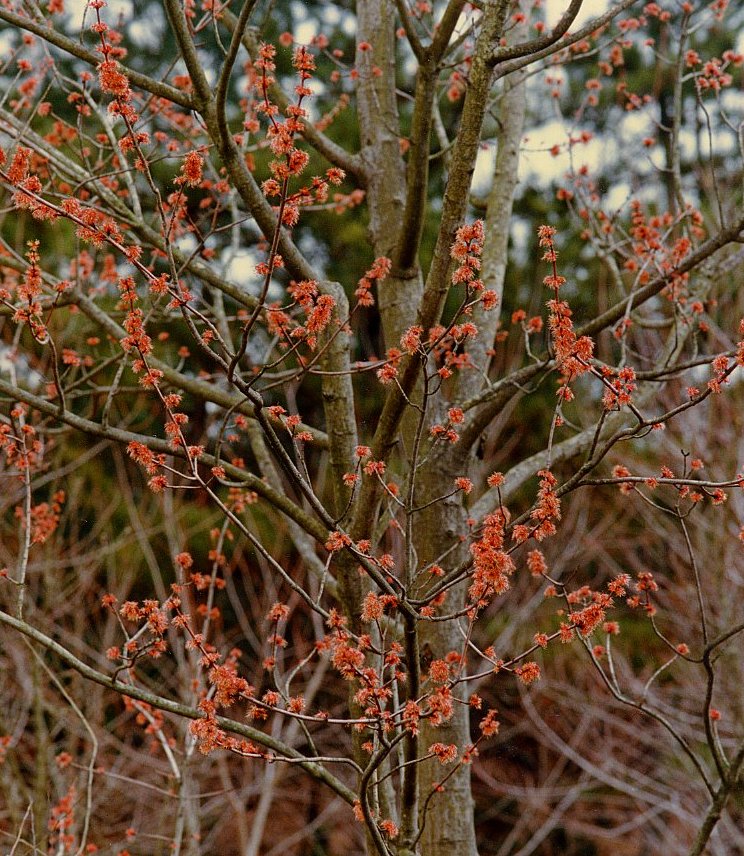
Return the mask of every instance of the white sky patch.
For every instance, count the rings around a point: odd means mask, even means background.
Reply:
[[[568,187],[566,175],[586,166],[590,175],[613,175],[612,190],[603,202],[609,211],[622,208],[630,195],[637,196],[644,188],[623,179],[623,170],[627,168],[645,184],[644,176],[648,176],[652,184],[658,188],[658,171],[665,167],[665,155],[661,146],[656,144],[647,148],[643,144],[644,138],[657,139],[658,129],[647,110],[618,112],[614,134],[598,135],[586,143],[576,143],[569,149],[567,145],[569,132],[575,139],[583,130],[557,118],[529,129],[523,138],[518,178],[531,186],[546,187],[553,183]],[[485,197],[491,185],[497,148],[491,144],[479,151],[473,182],[474,194]],[[698,144],[702,145],[703,155],[707,157],[709,144],[705,130],[695,129],[689,122],[680,129],[678,143],[683,161],[693,161],[698,155]],[[721,94],[722,103],[732,123],[738,125],[744,110],[744,92],[729,90]],[[712,142],[714,154],[726,155],[735,153],[739,144],[735,134],[723,130],[715,134]],[[557,156],[550,152],[554,145],[559,147]]]
[[[324,20],[329,27],[337,27],[341,21],[342,17],[341,10],[334,6],[329,6],[323,11]]]
[[[209,62],[202,62],[201,64],[204,75],[210,87],[215,87],[217,82],[217,75],[218,69],[210,64]]]
[[[593,18],[604,13],[608,9],[608,4],[607,0],[585,0],[577,17],[571,26],[569,32],[577,30]],[[554,27],[569,6],[569,0],[545,0],[544,5],[547,26]]]
[[[111,27],[115,29],[119,23],[120,17],[127,23],[133,18],[133,6],[131,0],[107,0],[107,5],[100,11],[101,19]],[[65,7],[66,13],[70,15],[74,25],[79,27],[85,13],[86,30],[95,22],[95,11],[89,9],[86,14],[87,0],[66,0]]]
[[[570,153],[567,146],[568,136],[562,121],[555,120],[532,129],[523,138],[519,169],[519,179],[533,185],[546,186],[553,182],[563,183],[567,172],[578,169],[585,164],[591,173],[596,173],[609,162],[613,162],[617,156],[617,149],[613,141],[597,137],[586,143],[575,144]],[[490,145],[478,152],[473,179],[473,189],[476,195],[484,195],[488,192],[492,179],[496,155],[496,146]],[[559,155],[553,155],[550,151],[555,144],[560,146]]]
[[[13,41],[12,36],[12,31],[8,30],[4,32],[0,33],[0,56],[6,57],[10,52]]]
[[[316,99],[326,93],[327,88],[324,82],[317,78],[313,78],[305,82],[306,86],[311,89],[313,96],[305,99],[303,102],[303,108],[307,110],[307,115],[310,122],[316,122],[321,116]]]
[[[0,373],[7,375],[14,384],[20,379],[34,391],[42,387],[46,382],[44,376],[31,367],[26,355],[7,345],[0,343]]]
[[[633,140],[637,140],[646,136],[655,136],[656,132],[655,126],[651,119],[645,112],[639,111],[629,111],[624,114],[620,120],[620,135],[622,139]]]
[[[258,276],[255,269],[257,265],[261,260],[257,254],[249,250],[244,249],[233,255],[229,261],[225,270],[225,276],[232,281],[248,289],[258,282]]]
[[[129,21],[133,16],[133,5],[131,0],[107,0],[107,5],[102,12],[102,16],[113,26],[115,21],[118,21],[119,17],[123,16],[124,20]],[[88,14],[93,14],[95,10],[90,10]]]
[[[697,144],[696,135],[694,131],[684,127],[679,130],[678,139],[680,152],[683,159],[690,160],[695,157],[697,150]]]
[[[488,193],[492,180],[495,165],[496,151],[496,146],[492,145],[481,146],[478,153],[472,179],[472,192],[479,196],[483,196]]]
[[[147,22],[135,19],[128,25],[128,32],[133,41],[142,46],[154,49],[159,47],[162,43],[162,30],[165,23],[162,10],[158,7],[154,7],[148,10],[148,18]]]
[[[530,244],[532,237],[532,229],[531,224],[527,221],[517,217],[513,217],[510,228],[512,243],[512,252],[520,264],[525,264],[529,256]]]
[[[296,41],[301,44],[310,44],[318,33],[318,26],[316,21],[310,20],[306,20],[297,25],[295,29],[294,36]]]
[[[568,136],[562,122],[555,120],[532,129],[526,136],[522,152],[520,174],[532,183],[547,184],[553,181],[562,182],[567,172],[578,169],[585,164],[591,173],[596,173],[609,161],[614,161],[617,154],[614,142],[596,137],[587,142],[574,145],[570,152],[567,145]],[[557,144],[560,148],[558,155],[552,155],[550,149]],[[572,133],[574,137],[579,133],[578,129]]]
[[[293,19],[295,23],[293,34],[295,41],[301,44],[309,44],[318,33],[318,22],[308,18],[304,4],[292,2],[292,7]]]
[[[194,235],[189,233],[179,236],[176,242],[176,245],[179,250],[186,255],[190,255],[197,248],[197,241]]]
[[[341,28],[345,35],[350,36],[354,36],[356,33],[356,19],[351,15],[345,15],[342,22]]]
[[[11,352],[11,349],[3,343],[0,343],[0,372],[7,373],[9,374],[12,371],[14,363],[10,356]]]
[[[633,195],[631,190],[631,186],[626,182],[622,182],[612,186],[604,197],[603,202],[603,208],[608,211],[615,212],[620,210],[625,207]]]
[[[737,89],[729,88],[723,90],[720,95],[720,100],[724,110],[731,114],[735,113],[744,114],[744,91]],[[744,53],[744,35],[740,41],[742,45],[741,49]]]

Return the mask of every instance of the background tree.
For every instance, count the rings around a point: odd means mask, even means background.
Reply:
[[[482,2],[232,3],[39,5],[29,1],[2,5],[2,154],[0,434],[5,489],[0,581],[4,706],[0,714],[0,829],[12,852],[497,854],[722,853],[742,850],[743,679],[736,645],[744,627],[740,445],[742,338],[742,45],[734,41],[744,14],[725,3],[568,3],[564,10],[496,0]]]

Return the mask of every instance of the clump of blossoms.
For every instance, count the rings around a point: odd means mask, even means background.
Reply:
[[[540,541],[555,534],[556,530],[555,521],[560,520],[561,514],[560,508],[561,504],[555,490],[557,479],[549,470],[542,470],[537,473],[540,479],[537,502],[535,507],[530,514],[531,519],[536,522],[536,528],[533,534],[536,540]]]
[[[487,605],[493,597],[506,591],[509,586],[509,576],[514,572],[515,566],[509,554],[503,549],[507,516],[503,508],[485,517],[482,537],[472,544],[470,549],[473,557],[474,572],[469,592],[471,602],[479,608]]]
[[[380,257],[374,260],[373,265],[358,282],[358,286],[355,292],[359,306],[369,307],[374,305],[374,298],[371,293],[373,284],[382,282],[389,274],[392,264],[391,260],[385,257]]]
[[[287,107],[287,120],[277,122],[278,107],[269,100],[269,87],[274,81],[272,74],[276,68],[274,60],[277,51],[272,45],[262,44],[259,49],[259,58],[255,65],[261,72],[261,88],[264,101],[256,108],[270,119],[267,136],[271,150],[275,157],[269,164],[272,177],[263,183],[262,188],[267,197],[279,196],[279,219],[283,225],[290,227],[295,226],[299,219],[298,199],[291,199],[288,195],[289,177],[301,175],[310,160],[308,154],[295,146],[295,137],[304,130],[303,120],[308,114],[302,103],[305,98],[312,95],[312,90],[306,85],[315,68],[314,56],[302,45],[295,49],[292,62],[301,80],[295,88],[297,102]],[[342,171],[333,171],[327,177],[334,183],[338,183],[343,179]],[[320,186],[326,184],[321,181],[317,191],[323,193]]]
[[[27,323],[34,338],[41,343],[45,343],[48,338],[48,333],[42,317],[42,306],[40,300],[42,292],[42,280],[40,264],[39,241],[31,241],[28,245],[27,257],[29,265],[22,281],[18,286],[17,295],[25,304],[15,308],[13,319],[16,323]],[[5,294],[0,294],[0,299],[7,300],[10,296],[9,292],[6,299]]]
[[[606,410],[618,410],[632,402],[632,394],[636,388],[636,375],[633,367],[625,366],[619,371],[615,377],[606,377],[603,371],[603,379],[606,389],[603,398],[603,405]]]
[[[319,294],[318,283],[312,280],[297,282],[289,286],[290,294],[307,315],[305,324],[294,327],[289,334],[291,338],[305,340],[310,348],[314,349],[317,343],[317,337],[327,326],[330,322],[335,304],[334,299],[329,295]]]
[[[456,233],[456,238],[451,249],[451,257],[459,264],[452,276],[452,283],[456,285],[464,283],[475,289],[482,289],[482,283],[476,276],[481,267],[480,257],[482,253],[484,237],[484,225],[482,220],[476,220],[473,224],[461,226]]]
[[[16,188],[12,198],[13,203],[16,208],[28,210],[35,219],[53,221],[59,216],[59,211],[48,205],[39,197],[42,187],[39,177],[31,172],[32,159],[33,151],[20,145],[16,150],[6,173],[0,173],[7,182]],[[0,150],[0,167],[5,165],[5,154]]]
[[[567,302],[558,298],[559,289],[567,280],[557,272],[557,253],[554,245],[555,227],[543,225],[538,228],[539,246],[545,249],[542,260],[550,263],[553,271],[543,279],[545,285],[553,290],[555,296],[548,302],[551,339],[556,363],[561,373],[562,379],[558,394],[563,401],[571,401],[574,396],[569,384],[576,378],[591,369],[590,362],[593,355],[594,343],[588,336],[577,337],[571,320],[572,312]]]
[[[484,239],[484,225],[482,220],[476,220],[471,225],[465,224],[458,229],[450,254],[457,266],[452,275],[452,285],[459,285],[464,284],[469,293],[474,292],[480,294],[480,300],[486,310],[494,309],[498,301],[497,293],[491,290],[484,290],[484,285],[478,274],[481,268],[481,261]]]
[[[181,169],[181,173],[173,182],[178,185],[184,184],[189,187],[196,187],[203,181],[203,159],[201,155],[198,151],[191,151],[187,153]]]
[[[102,0],[91,0],[88,5],[95,11],[96,21],[91,27],[92,31],[100,37],[100,45],[96,50],[103,55],[103,60],[98,66],[99,83],[102,91],[112,95],[113,99],[108,108],[111,117],[121,116],[126,126],[127,132],[119,141],[121,152],[134,151],[138,156],[135,167],[144,171],[147,167],[140,147],[149,143],[150,137],[147,132],[134,130],[140,116],[132,105],[133,95],[128,79],[121,69],[116,57],[124,54],[123,49],[115,46],[107,24],[101,20],[100,11],[107,4]]]
[[[465,224],[458,229],[450,253],[457,265],[450,280],[454,286],[464,285],[466,290],[464,299],[449,326],[436,325],[427,332],[419,325],[412,325],[402,335],[399,348],[388,349],[386,364],[377,371],[378,379],[383,383],[389,383],[397,377],[400,360],[404,352],[410,355],[419,354],[422,358],[432,353],[441,366],[437,372],[443,380],[451,377],[454,370],[472,366],[468,353],[464,350],[467,340],[478,335],[478,327],[471,321],[458,322],[459,317],[472,314],[473,308],[478,302],[487,310],[493,309],[499,303],[496,292],[484,289],[484,284],[478,276],[480,269],[484,238],[484,227],[482,219],[470,224]],[[356,293],[361,305],[372,305],[369,293],[372,278],[369,271]],[[385,274],[390,269],[388,260],[378,259],[375,264],[386,261]],[[440,426],[435,426],[441,434],[446,430]]]
[[[63,505],[65,501],[65,492],[60,490],[55,492],[50,502],[43,502],[30,508],[31,543],[38,544],[46,542],[56,530],[59,524]]]

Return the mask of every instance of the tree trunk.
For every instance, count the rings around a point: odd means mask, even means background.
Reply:
[[[425,856],[477,856],[477,850],[469,765],[462,765],[448,778],[441,793],[432,793],[451,770],[451,765],[442,766],[437,760],[431,759],[422,764],[420,772],[420,823],[423,828],[421,852]],[[420,566],[436,560],[467,528],[467,514],[459,493],[422,512],[416,527],[416,546]],[[440,727],[422,726],[420,754],[425,754],[432,743],[456,744],[460,749],[470,743],[469,710],[467,705],[455,703],[453,717]],[[420,630],[421,646],[429,645],[434,659],[442,659],[451,651],[462,652],[464,638],[457,622],[424,623]],[[425,499],[450,493],[455,477],[466,474],[459,470],[460,465],[448,448],[439,458],[437,467],[428,469],[426,483],[422,485]],[[444,609],[450,612],[462,607],[467,589],[462,585],[450,591]],[[449,563],[455,564],[466,556],[466,549],[461,549],[448,557]],[[467,686],[461,685],[456,692],[459,699],[467,700]]]

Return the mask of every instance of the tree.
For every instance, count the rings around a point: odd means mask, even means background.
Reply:
[[[265,853],[498,854],[615,852],[730,853],[740,847],[742,767],[742,565],[737,368],[744,364],[742,169],[741,102],[732,96],[744,61],[731,38],[743,16],[725,3],[614,3],[583,17],[581,0],[547,20],[540,3],[361,0],[353,12],[344,4],[158,4],[114,10],[90,0],[82,19],[52,0],[3,4],[2,182],[8,194],[0,252],[3,351],[0,428],[5,484],[0,615],[7,707],[0,722],[5,793],[0,828],[15,852]],[[483,172],[483,149],[494,153],[487,193],[472,184]],[[612,158],[584,164],[596,144]],[[537,162],[530,187],[517,177]]]

